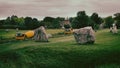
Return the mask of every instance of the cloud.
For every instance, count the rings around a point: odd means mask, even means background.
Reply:
[[[120,2],[119,0],[108,0],[110,1],[106,0],[102,0],[99,2],[96,0],[92,0],[94,1],[87,1],[89,2],[90,10],[90,11],[95,12],[97,12],[103,16],[109,15],[113,15],[115,13],[120,12],[119,6],[120,6],[119,2]]]
[[[120,7],[120,1],[118,0],[100,0],[102,1],[96,0],[13,0],[15,1],[11,0],[0,0],[0,13],[1,17],[7,17],[12,15],[16,15],[25,17],[28,16],[40,18],[44,18],[46,16],[50,16],[55,17],[60,16],[65,17],[72,16],[76,16],[76,13],[79,11],[85,10],[88,15],[90,15],[94,12],[96,12],[102,16],[108,16],[118,12],[120,12],[119,5]]]

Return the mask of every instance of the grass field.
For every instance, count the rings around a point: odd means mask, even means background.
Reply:
[[[105,30],[100,30],[95,33],[96,35],[96,39],[95,44],[91,45],[79,45],[76,43],[73,35],[63,36],[60,37],[60,36],[52,38],[49,39],[50,42],[47,43],[43,42],[36,42],[32,40],[18,41],[9,41],[5,43],[0,44],[0,68],[120,68],[120,31],[118,34],[114,34],[110,33],[108,29],[103,29]],[[10,30],[10,32],[5,32],[5,31],[1,29],[0,32],[0,36],[3,36],[1,37],[9,40],[10,39],[14,39],[15,31],[16,30]],[[47,33],[54,34],[56,34],[60,32],[63,32],[63,30],[56,29],[54,30],[49,29],[48,31],[47,29]],[[20,32],[26,32],[26,30],[22,31]]]

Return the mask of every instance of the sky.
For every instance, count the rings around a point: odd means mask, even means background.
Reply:
[[[5,18],[9,17],[7,16],[17,15],[19,17],[24,17],[29,16],[35,18],[42,19],[47,16],[54,17],[75,17],[78,11],[86,11],[86,14],[90,16],[91,14],[95,12],[99,14],[99,16],[104,17],[110,16],[116,13],[120,12],[120,0],[0,0],[0,19]]]

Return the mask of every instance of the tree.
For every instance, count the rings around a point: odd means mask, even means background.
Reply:
[[[53,28],[53,24],[52,23],[55,18],[51,17],[46,17],[43,19],[43,23],[44,22],[46,27],[49,28]]]
[[[39,21],[39,26],[45,26],[46,28],[45,23],[44,21],[43,21]]]
[[[17,28],[22,29],[26,29],[25,22],[23,17],[19,17],[21,18],[18,18]]]
[[[15,15],[10,16],[12,17],[8,17],[4,20],[0,20],[0,25],[4,25],[0,28],[14,28],[27,29],[34,29],[40,26],[41,25],[40,20],[39,22],[37,18],[25,17],[26,18],[20,17],[20,18]]]
[[[42,22],[44,22],[46,24],[44,25],[48,27],[46,28],[60,28],[60,23],[65,19],[61,17],[54,18],[52,17],[45,17]]]
[[[80,25],[78,19],[77,21],[77,17],[73,18],[74,19],[70,22],[72,23],[72,28],[80,28]]]
[[[118,13],[114,14],[115,17],[114,18],[116,22],[117,27],[120,28],[120,13]]]
[[[41,23],[35,18],[32,19],[31,17],[27,17],[23,20],[25,20],[25,26],[29,29],[34,29],[38,27],[39,27],[39,23]]]
[[[38,27],[39,27],[39,21],[35,18],[33,18],[32,23],[33,23],[33,27],[34,29]]]
[[[5,21],[6,20],[0,20],[0,26],[4,25]]]
[[[54,22],[52,21],[56,18],[50,17],[46,17],[42,20],[45,22]]]
[[[72,27],[75,28],[81,28],[89,25],[90,24],[88,15],[86,15],[85,11],[80,11],[77,13],[77,17],[74,18],[72,22]]]
[[[65,20],[65,18],[59,17],[58,17],[53,20],[53,24],[54,28],[60,28],[60,26],[61,28],[60,23]]]
[[[109,16],[105,18],[105,27],[110,28],[114,22],[114,18],[113,20],[112,16]]]
[[[7,17],[6,21],[5,19],[5,24],[7,25],[11,25],[11,17]]]
[[[114,19],[116,20],[120,20],[120,13],[117,13],[113,15],[115,16]]]
[[[94,13],[90,16],[91,20],[95,23],[93,24],[92,25],[94,29],[98,29],[98,27],[102,22],[103,24],[103,19],[100,17],[99,16],[97,13]]]
[[[76,18],[74,17],[70,17],[69,20],[70,22],[74,22],[72,21]]]
[[[71,28],[72,27],[68,24],[66,24],[64,25],[65,29]]]
[[[19,21],[18,26],[25,26],[25,22],[23,17],[19,18],[18,19],[18,23]]]
[[[32,18],[31,17],[27,17],[23,20],[25,20],[25,26],[29,29],[33,29]]]
[[[18,22],[19,24],[18,19],[18,17],[16,15],[12,15],[10,20],[11,22],[10,21],[11,25],[17,25]]]
[[[54,19],[52,23],[53,27],[51,28],[60,28],[60,21],[56,19]]]

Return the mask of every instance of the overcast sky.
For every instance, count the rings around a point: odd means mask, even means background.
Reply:
[[[13,15],[17,15],[19,17],[24,17],[28,16],[33,17],[40,19],[41,19],[47,16],[56,17],[60,16],[61,17],[73,17],[77,15],[75,14],[79,11],[84,11],[82,10],[86,11],[87,14],[90,15],[95,12],[97,12],[100,16],[104,17],[112,15],[115,13],[120,12],[120,0],[0,0],[0,18],[7,18],[9,16]]]

